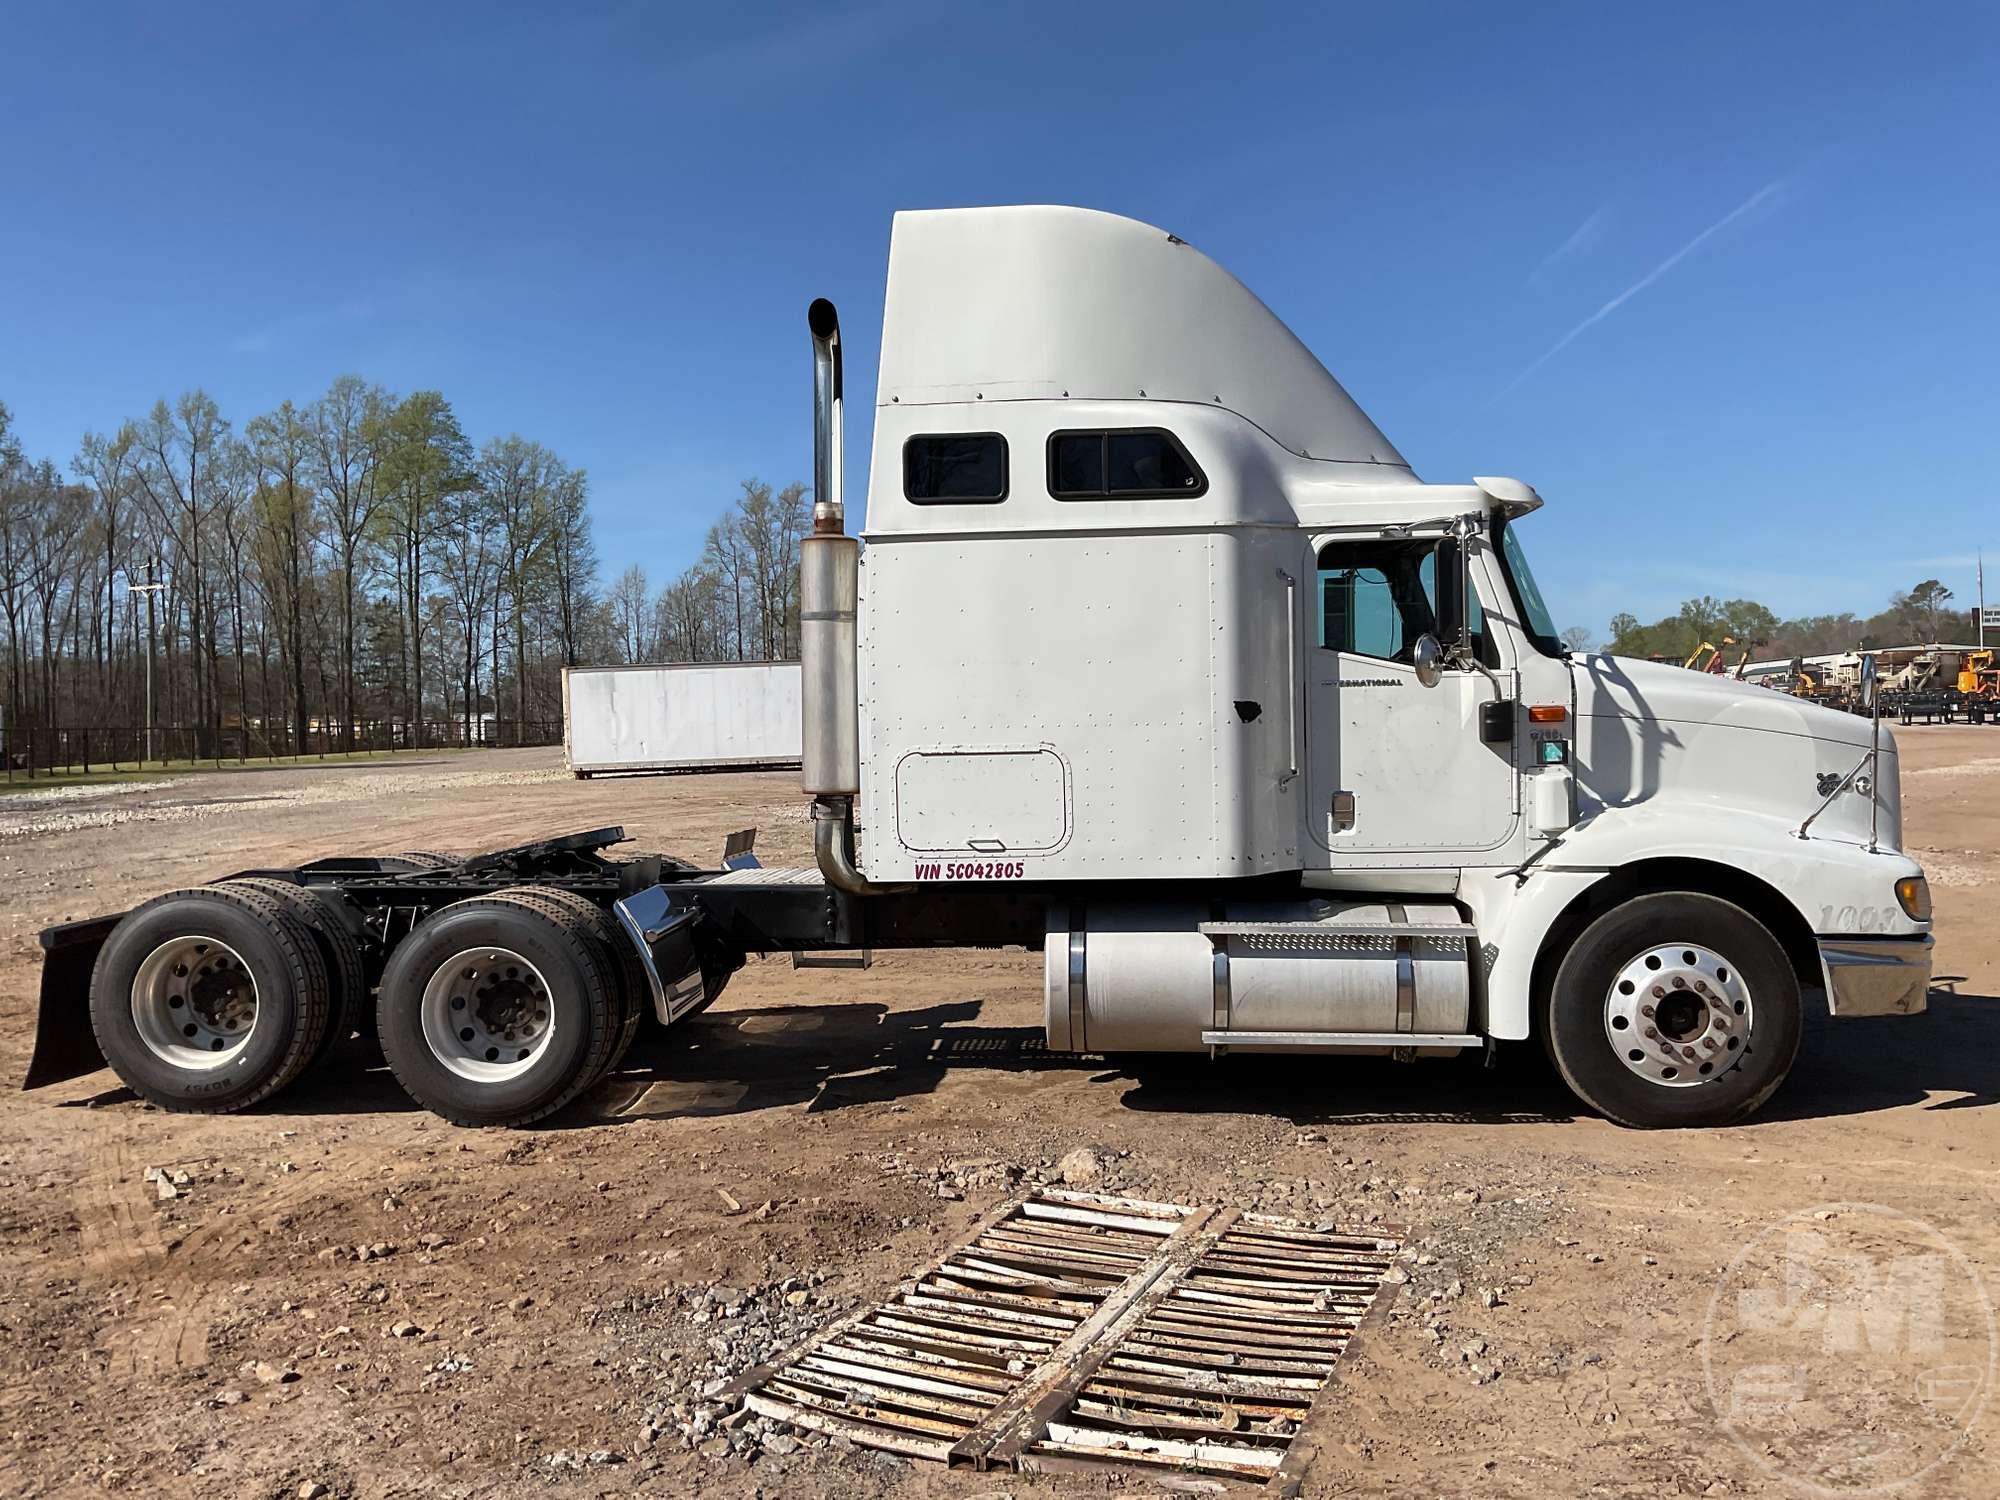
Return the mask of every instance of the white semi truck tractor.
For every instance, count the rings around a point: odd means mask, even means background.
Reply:
[[[1930,901],[1921,867],[1901,851],[1896,747],[1880,723],[1677,667],[1565,652],[1527,562],[1540,497],[1515,478],[1427,484],[1314,356],[1245,286],[1177,237],[1121,217],[1058,206],[899,213],[891,239],[865,527],[850,535],[842,500],[842,335],[831,304],[814,303],[816,506],[803,557],[804,792],[812,798],[815,867],[703,869],[665,856],[614,857],[615,827],[466,858],[344,858],[242,874],[48,933],[33,1086],[109,1064],[138,1092],[170,1108],[227,1110],[271,1096],[343,1034],[368,1027],[412,1097],[460,1124],[516,1124],[555,1110],[616,1063],[643,1016],[669,1026],[712,1000],[747,953],[810,949],[1023,945],[1043,951],[1047,1043],[1057,1052],[1383,1054],[1412,1061],[1538,1038],[1581,1101],[1626,1126],[1694,1126],[1740,1121],[1771,1096],[1793,1064],[1808,1003],[1842,1017],[1921,1013],[1931,970]]]

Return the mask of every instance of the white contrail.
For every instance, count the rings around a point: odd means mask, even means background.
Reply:
[[[1767,183],[1722,217],[1704,229],[1636,282],[1609,300],[1567,332],[1539,357],[1527,366],[1485,403],[1489,407],[1515,390],[1582,334],[1605,319],[1635,296],[1655,283],[1708,240],[1779,193],[1787,184],[1788,179],[1780,178]]]
[[[1573,256],[1587,252],[1601,237],[1610,217],[1611,203],[1607,201],[1593,210],[1563,242],[1543,258],[1528,276],[1525,285],[1532,287],[1537,285],[1558,266]]]

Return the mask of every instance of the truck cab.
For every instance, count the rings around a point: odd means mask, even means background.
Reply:
[[[1427,484],[1312,353],[1240,282],[1174,235],[1111,214],[1021,206],[898,214],[892,235],[866,517],[859,547],[828,529],[807,548],[807,790],[818,799],[829,879],[861,896],[951,885],[968,909],[998,886],[1020,886],[1044,901],[1049,1043],[1074,1050],[1358,1051],[1417,1057],[1540,1035],[1579,1094],[1630,1124],[1738,1119],[1776,1087],[1796,1050],[1803,995],[1822,991],[1837,1016],[1922,1010],[1929,976],[1928,891],[1900,842],[1894,739],[1875,722],[1704,673],[1564,650],[1529,563],[1542,497],[1516,478]],[[851,632],[811,608],[814,598],[852,601]],[[851,577],[813,578],[834,550]],[[838,472],[822,464],[820,496],[837,493]]]

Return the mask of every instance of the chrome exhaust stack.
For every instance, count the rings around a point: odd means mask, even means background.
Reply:
[[[859,791],[858,704],[858,539],[845,534],[842,494],[843,413],[842,362],[837,312],[830,301],[816,298],[807,312],[814,357],[814,491],[813,532],[801,542],[802,788],[813,800],[816,863],[830,885],[851,895],[877,893],[855,866],[852,804]]]

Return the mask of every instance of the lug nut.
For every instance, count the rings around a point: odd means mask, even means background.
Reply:
[[[1641,1015],[1650,1019],[1655,1015],[1655,1008],[1650,1004],[1645,1004],[1640,1007]]]
[[[1672,980],[1672,984],[1675,989],[1682,989],[1686,987],[1686,982],[1684,977],[1676,975]]]
[[[1659,1040],[1659,1034],[1656,1028],[1649,1026],[1644,1029],[1644,1034],[1647,1038],[1655,1041]]]
[[[1665,994],[1665,990],[1663,986],[1655,985],[1651,993],[1657,998],[1663,998]]]

